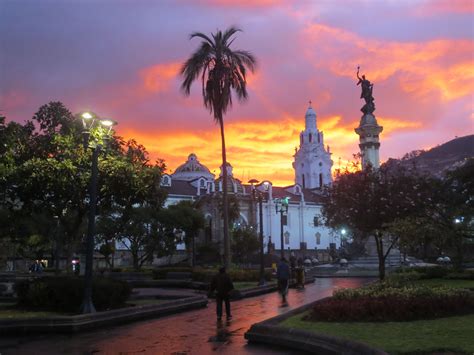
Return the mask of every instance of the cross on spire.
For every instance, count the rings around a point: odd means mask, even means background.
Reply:
[[[312,103],[311,99],[310,101],[309,99],[309,107],[311,107]]]

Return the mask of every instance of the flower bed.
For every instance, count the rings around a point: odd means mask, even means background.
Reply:
[[[442,287],[429,287],[412,285],[398,286],[382,283],[358,289],[344,289],[335,292],[333,297],[317,304],[310,313],[306,316],[306,320],[335,322],[342,321],[376,322],[389,321],[407,321],[436,318],[446,316],[470,313],[474,313],[474,295],[467,290]]]

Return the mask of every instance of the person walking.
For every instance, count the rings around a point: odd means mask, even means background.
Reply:
[[[289,284],[290,274],[290,269],[288,264],[285,258],[283,257],[278,265],[277,270],[277,272],[278,288],[282,298],[282,303],[283,307],[288,305],[287,300],[287,296]]]
[[[227,321],[232,319],[230,303],[230,293],[234,288],[232,281],[230,277],[226,272],[226,267],[221,267],[218,274],[214,276],[211,282],[210,289],[210,294],[216,290],[216,307],[217,319],[219,322],[222,318],[222,302],[225,302],[225,306]]]

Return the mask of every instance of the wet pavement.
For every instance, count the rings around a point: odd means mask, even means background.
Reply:
[[[253,324],[283,313],[318,299],[331,295],[335,288],[349,288],[358,287],[370,279],[352,278],[324,278],[316,280],[314,284],[310,284],[302,291],[290,289],[288,300],[290,307],[280,307],[280,297],[276,292],[264,295],[232,302],[233,321],[216,322],[215,301],[210,301],[207,308],[186,312],[157,319],[149,320],[72,335],[39,335],[18,337],[0,338],[0,354],[114,354],[172,354],[176,355],[187,354],[292,354],[288,350],[250,344],[244,339],[244,334]]]

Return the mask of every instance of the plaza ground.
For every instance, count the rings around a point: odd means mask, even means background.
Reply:
[[[243,335],[253,324],[286,312],[319,299],[332,295],[333,290],[337,288],[358,287],[370,280],[359,278],[355,279],[347,278],[324,278],[306,286],[302,291],[290,290],[289,301],[290,307],[280,308],[280,298],[276,292],[232,302],[232,311],[234,318],[231,322],[216,322],[215,302],[211,300],[207,308],[201,309],[157,319],[144,321],[121,326],[104,328],[99,330],[72,335],[44,335],[0,338],[0,351],[1,355],[14,354],[82,354],[86,353],[105,354],[132,353],[159,354],[210,354],[218,352],[225,354],[286,354],[291,353],[284,349],[272,349],[258,345],[248,344]]]

